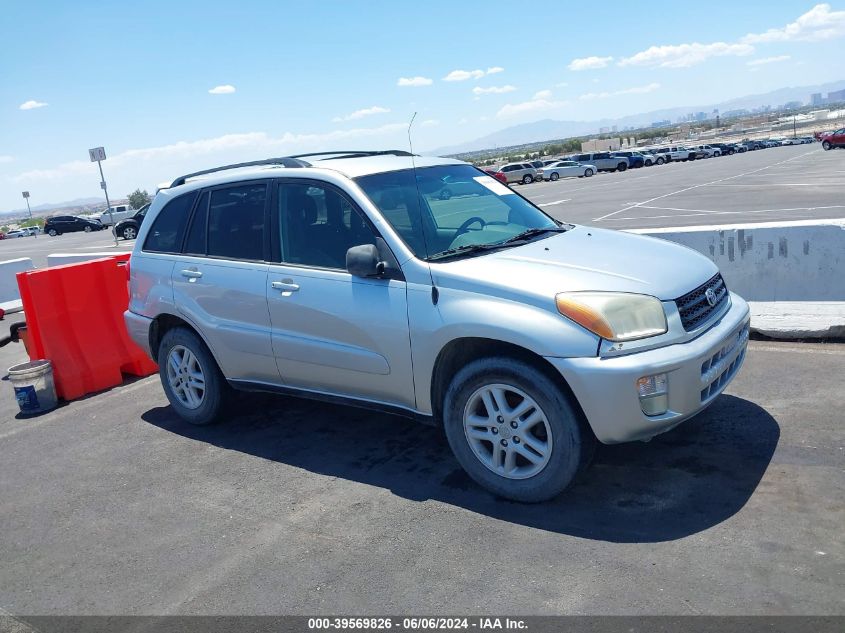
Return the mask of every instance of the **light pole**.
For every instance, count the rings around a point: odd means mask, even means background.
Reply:
[[[33,218],[31,211],[29,200],[30,195],[30,191],[22,191],[22,195],[26,202],[27,207],[30,220],[34,219]],[[34,228],[35,232],[34,235],[37,239],[38,229],[37,224]]]
[[[97,147],[95,148],[89,149],[89,155],[91,162],[97,162],[101,179],[100,186],[104,192],[107,204],[107,210],[112,228],[114,227],[114,222],[112,210],[108,196],[106,182],[104,178],[101,161],[106,160],[106,156],[104,147]],[[118,247],[118,240],[116,234],[114,235],[115,247]]]

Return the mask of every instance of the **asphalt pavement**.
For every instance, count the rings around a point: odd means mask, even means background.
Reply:
[[[535,506],[500,501],[473,484],[462,472],[438,430],[388,415],[269,395],[243,395],[227,424],[208,428],[192,427],[175,418],[154,375],[74,402],[35,418],[19,418],[9,383],[0,395],[0,611],[15,614],[376,614],[381,613],[620,614],[843,614],[845,587],[844,542],[845,436],[843,432],[845,345],[787,344],[752,341],[745,366],[729,389],[703,414],[650,442],[600,447],[594,464],[579,483],[556,500]],[[6,367],[24,358],[20,344],[0,349],[0,364]]]
[[[838,218],[845,217],[845,151],[823,151],[818,143],[803,145],[784,146],[714,158],[598,174],[590,178],[569,178],[556,181],[513,186],[555,218],[575,223],[617,229],[710,225]]]

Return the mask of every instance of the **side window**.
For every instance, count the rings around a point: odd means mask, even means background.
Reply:
[[[204,192],[200,198],[193,216],[189,228],[184,250],[185,254],[198,255],[205,255],[207,251],[207,235],[209,192]]]
[[[375,235],[357,209],[333,187],[299,183],[280,183],[279,188],[279,225],[282,262],[326,268],[346,269],[346,253],[349,248],[363,244],[375,244]],[[394,209],[399,228],[404,222],[410,226],[407,209],[398,209],[398,202]]]
[[[180,251],[186,223],[191,208],[196,197],[196,192],[191,192],[175,198],[166,204],[155,220],[146,239],[143,250],[152,252],[175,253]]]
[[[265,208],[267,196],[267,184],[247,184],[211,191],[207,219],[207,254],[212,257],[222,257],[235,259],[260,261],[264,259],[264,246]]]

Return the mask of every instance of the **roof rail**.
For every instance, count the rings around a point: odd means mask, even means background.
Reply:
[[[195,172],[178,177],[171,183],[170,188],[182,185],[189,179],[198,176],[233,169],[246,167],[266,165],[279,165],[290,168],[311,167],[310,163],[300,160],[295,157],[279,157],[227,165],[205,170]]]
[[[385,155],[406,156],[410,157],[414,154],[404,150],[393,149],[389,150],[348,150],[326,151],[293,155],[290,157],[295,159],[320,156],[334,156],[339,159],[364,157]]]

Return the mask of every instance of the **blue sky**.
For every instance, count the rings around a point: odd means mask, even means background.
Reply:
[[[415,150],[424,150],[466,141],[511,125],[547,118],[585,120],[626,115],[658,108],[712,102],[789,86],[845,79],[845,5],[806,2],[680,2],[539,3],[533,15],[512,2],[428,1],[216,2],[85,2],[6,0],[0,38],[0,210],[22,207],[21,190],[31,190],[33,205],[100,195],[96,166],[88,163],[87,148],[104,145],[110,158],[103,165],[114,198],[140,187],[148,189],[183,172],[224,163],[319,149],[406,147],[405,127],[416,110]]]

